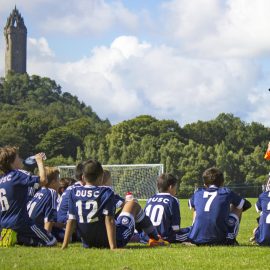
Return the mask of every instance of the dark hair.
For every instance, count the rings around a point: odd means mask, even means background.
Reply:
[[[82,181],[83,169],[83,163],[81,162],[77,164],[75,170],[75,176],[76,180],[81,181]]]
[[[58,192],[61,196],[62,194],[67,188],[69,186],[73,185],[76,181],[75,179],[67,177],[68,178],[61,178],[59,181],[59,187]]]
[[[45,170],[48,182],[46,186],[50,185],[52,182],[52,181],[60,179],[59,178],[60,172],[58,168],[56,167],[45,167]]]
[[[83,175],[85,179],[85,181],[92,183],[96,182],[99,177],[103,174],[103,169],[101,164],[99,161],[92,159],[88,160],[83,163]]]
[[[166,192],[170,186],[175,186],[177,183],[177,179],[171,174],[164,173],[159,176],[157,181],[157,185],[159,192]]]
[[[204,171],[204,172],[202,176],[204,183],[207,186],[214,185],[218,187],[220,187],[224,182],[224,178],[223,174],[218,168],[212,167]]]
[[[10,172],[8,171],[12,170],[11,165],[15,160],[18,153],[18,148],[13,146],[6,146],[0,148],[0,170],[1,170],[5,173]]]

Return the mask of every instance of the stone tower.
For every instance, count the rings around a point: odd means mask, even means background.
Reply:
[[[15,5],[14,9],[8,18],[4,31],[5,39],[6,43],[5,58],[5,74],[7,75],[10,70],[16,73],[26,73],[26,67],[27,33],[27,29],[24,23],[24,21],[21,15]]]

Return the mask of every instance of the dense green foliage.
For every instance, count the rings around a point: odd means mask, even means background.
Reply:
[[[187,196],[194,190],[194,186],[200,186],[202,171],[211,166],[216,166],[223,170],[225,175],[226,185],[256,186],[264,183],[270,168],[269,163],[263,158],[270,135],[270,129],[259,123],[246,123],[231,114],[220,114],[216,119],[209,121],[200,121],[180,127],[178,123],[172,120],[158,120],[151,116],[142,115],[130,120],[111,126],[108,120],[103,121],[87,106],[69,93],[62,92],[60,86],[53,80],[36,76],[9,74],[6,78],[2,78],[0,82],[0,147],[7,144],[19,146],[22,157],[44,150],[48,157],[48,164],[63,165],[73,164],[80,160],[92,157],[96,158],[105,164],[164,163],[166,172],[172,172],[178,176],[181,183],[179,196]],[[253,195],[253,193],[248,194],[246,189],[246,195]]]
[[[4,248],[0,249],[0,260],[1,270],[8,269],[85,269],[117,269],[122,270],[149,269],[162,269],[166,270],[171,269],[229,269],[267,269],[269,248],[267,247],[252,246],[248,239],[252,236],[252,231],[256,224],[256,219],[257,215],[254,207],[243,214],[238,237],[239,246],[216,246],[212,247],[206,246],[197,247],[191,246],[184,246],[180,244],[174,244],[169,247],[150,248],[141,244],[129,244],[126,248],[118,250],[112,251],[104,249],[83,249],[80,244],[71,244],[67,250],[62,251],[60,247],[50,248],[34,248],[24,247]],[[191,225],[192,219],[192,212],[188,209],[187,200],[180,200],[181,212],[181,223],[182,227]],[[255,201],[254,199],[251,201],[254,206]]]
[[[98,137],[101,143],[104,139],[110,127],[109,120],[101,121],[98,116],[94,113],[90,107],[78,101],[77,97],[65,92],[61,93],[61,88],[55,81],[37,76],[33,76],[13,74],[9,74],[5,79],[2,78],[0,82],[0,133],[1,131],[0,145],[2,146],[7,144],[19,146],[22,157],[41,151],[45,151],[49,159],[53,158],[52,163],[69,163],[74,164],[79,150],[88,142],[90,137]]]

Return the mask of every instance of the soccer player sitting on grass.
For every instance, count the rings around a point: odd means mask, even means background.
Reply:
[[[68,218],[69,198],[70,193],[73,188],[77,186],[82,186],[86,183],[82,180],[83,167],[82,163],[80,163],[76,165],[75,170],[75,175],[76,181],[75,179],[71,180],[72,179],[62,179],[63,182],[67,184],[68,181],[70,186],[66,186],[66,189],[62,188],[61,190],[62,194],[59,201],[57,208],[57,223],[54,224],[53,230],[52,232],[59,242],[63,242],[65,231],[66,223]],[[80,238],[77,232],[78,231],[75,231],[72,236],[72,241],[76,241]]]
[[[270,245],[270,207],[269,209],[270,201],[270,179],[269,179],[266,186],[265,192],[261,193],[255,205],[257,212],[261,214],[260,215],[258,222],[259,222],[259,227],[255,228],[253,234],[255,235],[250,240],[260,245]]]
[[[204,188],[199,188],[192,197],[189,202],[190,208],[194,209],[193,225],[189,237],[190,241],[195,244],[200,245],[204,244],[217,245],[215,244],[232,245],[237,244],[236,239],[242,212],[250,208],[251,204],[245,199],[241,197],[227,188],[223,187],[224,181],[223,173],[218,169],[213,167],[206,170],[203,174]]]
[[[180,229],[180,215],[179,200],[175,197],[177,188],[177,179],[173,175],[169,174],[162,174],[158,177],[157,184],[159,193],[148,199],[144,210],[147,216],[149,216],[154,226],[156,227],[159,234],[163,239],[172,243],[183,242],[187,240],[190,231],[190,227]]]
[[[59,186],[59,170],[55,167],[45,167],[48,183],[37,192],[34,196],[30,202],[28,202],[27,207],[28,213],[30,218],[38,225],[45,228],[47,231],[51,232],[53,225],[57,220],[57,195],[56,191],[58,190]]]
[[[144,213],[139,204],[134,200],[126,202],[121,212],[116,221],[114,220],[115,208],[115,199],[113,190],[107,186],[101,186],[102,182],[103,170],[101,164],[95,160],[89,160],[84,163],[83,170],[83,178],[86,182],[86,186],[78,186],[71,190],[69,200],[69,218],[67,223],[64,241],[62,246],[62,250],[68,246],[73,227],[76,223],[81,236],[84,247],[93,247],[114,249],[123,247],[128,243],[134,232],[135,223],[137,223],[147,232],[150,237],[153,237],[156,242],[160,244],[160,245],[165,243],[157,237],[156,231],[151,222],[150,223],[145,223]]]
[[[22,162],[19,156],[17,148],[8,146],[0,148],[0,169],[5,173],[0,178],[0,225],[2,229],[0,241],[0,246],[13,246],[16,242],[16,236],[17,238],[17,243],[22,245],[33,246],[52,246],[56,244],[56,239],[48,232],[44,228],[37,225],[29,218],[27,210],[27,200],[28,188],[37,184],[44,186],[47,184],[47,180],[42,157],[42,154],[35,155],[39,171],[39,176],[31,176],[28,172],[21,170],[23,166]]]

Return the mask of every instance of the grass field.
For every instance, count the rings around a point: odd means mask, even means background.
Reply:
[[[178,245],[174,244],[168,247],[149,248],[143,245],[137,244],[130,244],[124,249],[112,251],[108,250],[90,249],[84,249],[78,244],[71,244],[67,250],[62,251],[59,247],[51,248],[29,248],[16,246],[15,248],[4,248],[0,249],[0,269],[100,269],[141,269],[145,270],[152,269],[243,269],[268,269],[268,256],[270,249],[266,247],[262,247],[254,246],[249,243],[249,239],[256,224],[256,220],[257,214],[254,207],[255,199],[250,199],[253,205],[252,208],[243,214],[238,240],[241,246],[231,247],[199,247]],[[191,212],[187,206],[187,200],[181,200],[181,205],[182,227],[187,226],[191,224]]]

